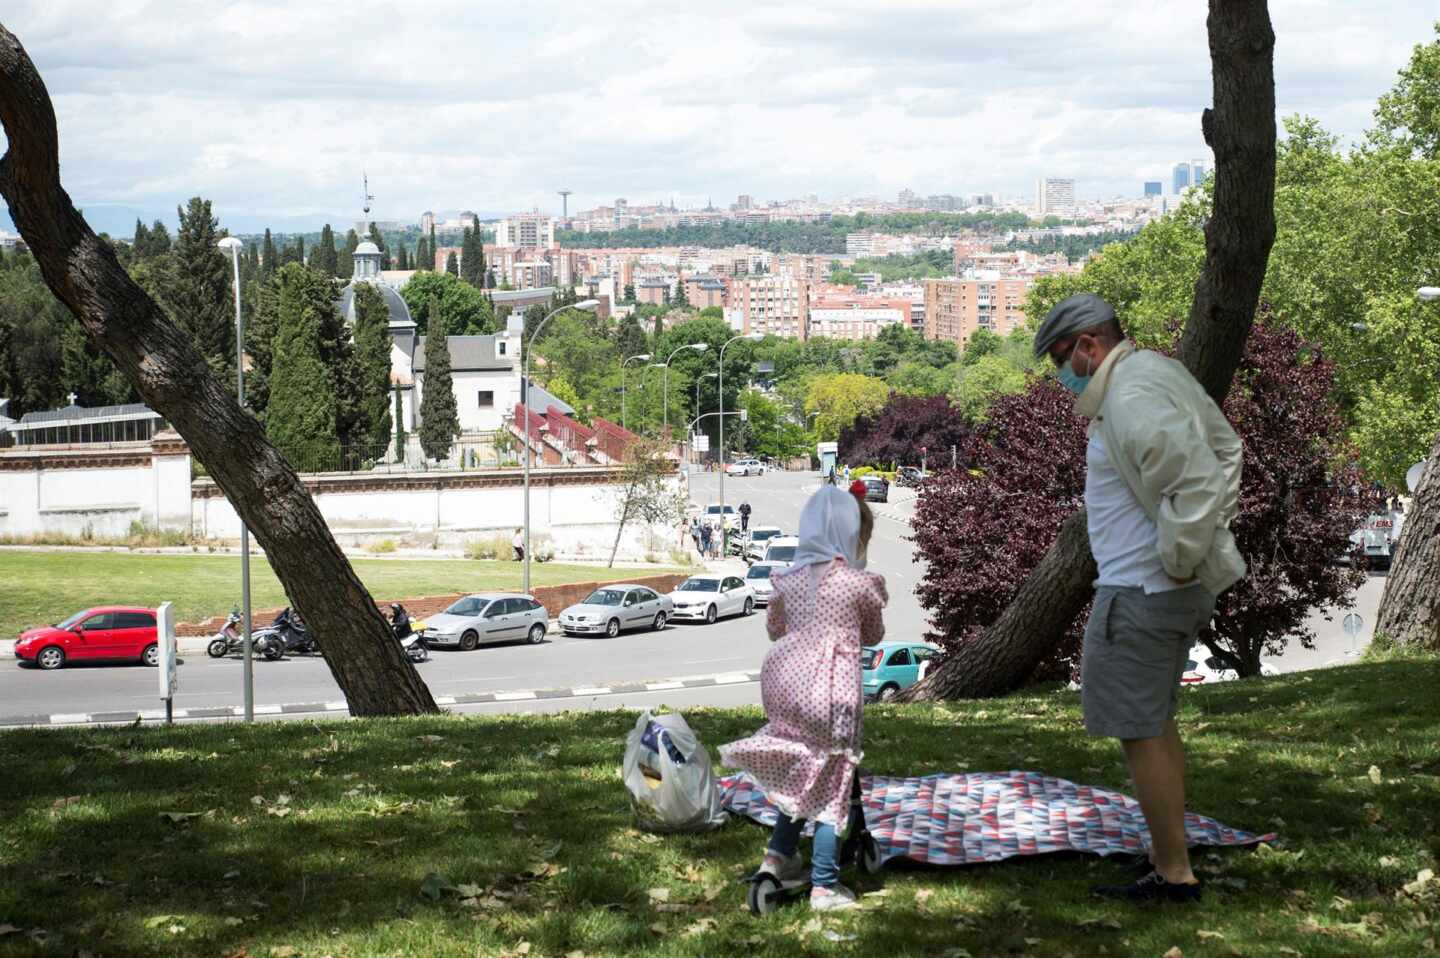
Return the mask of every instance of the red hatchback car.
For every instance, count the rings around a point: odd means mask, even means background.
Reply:
[[[14,648],[16,659],[35,663],[43,670],[59,669],[69,661],[104,660],[137,660],[150,667],[158,664],[158,643],[155,610],[147,608],[109,606],[88,609],[74,614],[57,625],[35,628],[22,632]]]

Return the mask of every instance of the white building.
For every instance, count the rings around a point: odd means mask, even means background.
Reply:
[[[1037,216],[1042,217],[1049,215],[1066,216],[1073,213],[1076,205],[1075,196],[1075,179],[1043,178],[1036,181],[1036,199],[1035,204]]]
[[[553,217],[535,214],[522,214],[500,220],[496,228],[495,245],[523,248],[534,248],[549,249],[555,246],[555,221]]]

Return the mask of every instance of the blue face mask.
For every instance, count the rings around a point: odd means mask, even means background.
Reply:
[[[1080,376],[1074,372],[1068,362],[1057,371],[1057,378],[1063,385],[1077,395],[1083,394],[1089,383],[1092,376]]]

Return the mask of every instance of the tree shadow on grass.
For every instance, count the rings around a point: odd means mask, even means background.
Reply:
[[[48,939],[21,934],[0,943],[20,954],[219,954],[244,945],[253,954],[291,942],[306,954],[346,945],[353,953],[484,954],[528,940],[541,952],[706,954],[755,937],[755,953],[829,953],[840,945],[806,930],[803,905],[756,922],[743,912],[743,877],[757,865],[767,832],[740,820],[709,834],[658,837],[636,832],[617,770],[633,712],[558,715],[82,730],[24,730],[0,734],[0,763],[10,779],[0,798],[0,923],[49,930]],[[1204,912],[1138,911],[1090,901],[1088,886],[1122,876],[1120,866],[1083,855],[1045,856],[963,868],[891,868],[861,883],[877,906],[825,924],[871,954],[877,942],[898,955],[964,947],[976,955],[1065,947],[1076,953],[1158,953],[1202,928],[1240,941],[1258,929],[1295,926],[1336,895],[1364,901],[1362,910],[1389,915],[1396,883],[1436,849],[1436,708],[1421,691],[1435,686],[1440,667],[1426,663],[1390,663],[1187,692],[1181,714],[1191,742],[1191,808],[1237,827],[1281,832],[1282,850],[1263,854],[1231,849],[1196,857],[1211,879],[1211,907]],[[1046,693],[988,702],[883,707],[867,711],[865,766],[876,774],[1025,769],[1124,790],[1126,775],[1117,745],[1083,735],[1073,694]],[[757,709],[689,711],[690,724],[711,748],[754,731],[763,719]],[[1326,946],[1398,947],[1405,931],[1320,941]]]

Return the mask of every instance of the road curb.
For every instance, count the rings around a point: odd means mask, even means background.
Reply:
[[[610,685],[517,690],[438,696],[434,700],[443,708],[474,705],[561,699],[590,699],[603,697],[754,683],[760,681],[760,671],[723,673],[663,680],[615,683]],[[164,708],[129,711],[111,711],[88,713],[62,713],[46,715],[0,716],[0,729],[28,727],[62,727],[149,724],[164,724]],[[348,714],[347,702],[342,701],[255,705],[254,712],[258,716],[313,714]],[[177,722],[184,721],[244,718],[243,706],[218,706],[176,709],[172,715]]]

